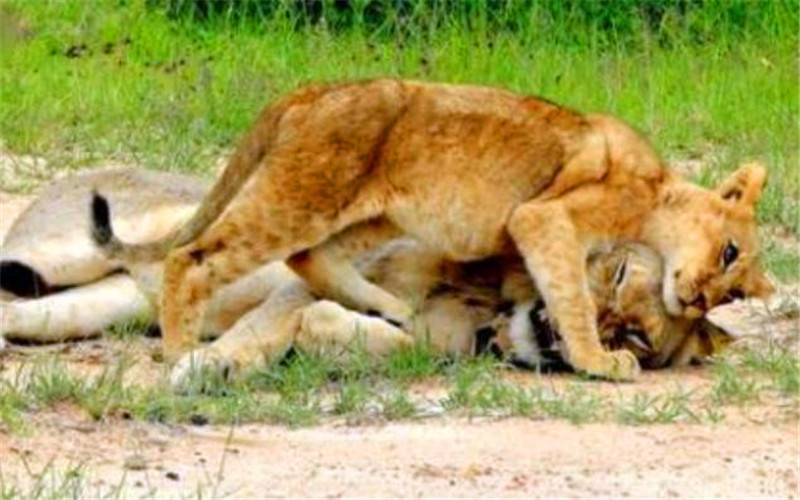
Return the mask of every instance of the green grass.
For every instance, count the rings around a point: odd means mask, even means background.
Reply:
[[[797,249],[791,250],[777,245],[772,242],[768,241],[763,253],[763,262],[772,273],[779,281],[786,282],[796,282],[800,277],[800,254]]]
[[[791,398],[796,408],[800,391],[800,360],[795,353],[776,345],[768,344],[758,349],[748,349],[742,353],[730,354],[719,358],[711,366],[716,381],[707,398],[714,404],[725,404],[746,405],[756,402],[761,398],[777,395],[781,397]]]
[[[620,402],[617,407],[617,417],[620,422],[631,425],[672,423],[684,421],[695,422],[703,422],[702,416],[697,414],[690,401],[690,394],[678,388],[675,392],[665,394],[653,395],[642,393],[635,394],[630,400]]]
[[[154,498],[164,496],[162,492],[149,485],[143,490],[133,491],[126,483],[126,475],[123,471],[116,484],[94,484],[90,469],[83,464],[72,464],[57,468],[51,460],[38,470],[34,470],[26,463],[26,469],[33,479],[27,486],[21,486],[5,477],[0,466],[0,500],[79,500],[88,499],[121,500],[133,498]],[[212,478],[211,484],[205,485],[199,484],[190,492],[183,493],[179,498],[195,498],[199,500],[206,498],[235,498],[218,491],[219,478]]]
[[[2,3],[9,40],[0,51],[0,126],[6,149],[45,156],[56,169],[112,158],[136,162],[152,168],[208,172],[216,157],[231,148],[264,104],[305,82],[360,79],[384,75],[504,86],[516,91],[541,95],[588,112],[612,112],[646,132],[666,158],[703,158],[711,166],[698,180],[713,183],[742,160],[758,159],[768,164],[771,178],[761,209],[763,221],[780,224],[797,233],[798,185],[798,5],[795,1],[709,3],[680,18],[669,2],[648,2],[667,9],[658,27],[649,26],[644,17],[625,14],[636,5],[635,1],[594,9],[572,1],[561,12],[554,3],[538,2],[487,11],[479,1],[463,11],[439,13],[422,2],[402,21],[352,21],[334,29],[278,14],[250,21],[221,12],[204,24],[170,16],[162,5],[179,3],[145,1],[49,2],[13,0]]]
[[[200,373],[190,390],[180,394],[172,393],[166,380],[147,386],[124,382],[124,375],[132,366],[131,357],[123,353],[98,376],[87,376],[69,369],[58,357],[51,355],[33,357],[16,372],[0,381],[0,428],[23,433],[30,430],[25,416],[64,404],[72,405],[96,421],[127,419],[149,422],[186,423],[195,425],[263,422],[297,426],[312,425],[331,418],[344,418],[351,423],[416,419],[432,414],[566,420],[575,424],[612,421],[627,425],[685,422],[690,423],[716,423],[725,419],[726,408],[749,408],[755,403],[777,401],[790,410],[797,407],[800,384],[800,363],[796,355],[779,346],[740,352],[716,360],[711,364],[712,384],[690,392],[680,386],[664,388],[656,392],[623,391],[624,386],[587,380],[553,384],[546,375],[527,374],[523,382],[507,376],[508,367],[490,358],[443,360],[432,357],[422,346],[412,353],[400,353],[382,361],[352,359],[344,363],[321,357],[298,354],[284,364],[260,368],[233,381],[225,381],[218,375]],[[413,389],[415,383],[434,384],[443,396],[421,396]],[[431,367],[411,374],[403,367],[410,365]],[[605,391],[609,386],[621,388],[615,392]]]
[[[0,472],[0,499],[7,500],[23,499],[30,500],[44,500],[94,498],[121,499],[125,497],[121,485],[107,488],[92,487],[86,477],[86,473],[83,466],[77,465],[69,466],[61,470],[56,470],[51,463],[47,463],[43,469],[35,473],[38,478],[28,488],[22,489],[14,484],[8,484]]]
[[[150,318],[142,317],[112,325],[103,331],[103,335],[117,340],[129,340],[138,338],[149,333],[152,328],[152,322]]]

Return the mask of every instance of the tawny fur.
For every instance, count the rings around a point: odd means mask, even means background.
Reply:
[[[648,143],[628,126],[608,116],[585,116],[546,101],[491,88],[388,80],[304,88],[266,108],[191,223],[159,243],[136,250],[116,241],[111,250],[132,259],[154,257],[171,250],[165,261],[160,320],[167,355],[176,356],[195,344],[208,299],[219,288],[269,261],[286,260],[318,293],[364,311],[373,309],[390,319],[409,326],[415,312],[407,303],[379,289],[355,272],[338,239],[344,232],[378,245],[371,225],[396,227],[381,234],[412,236],[452,261],[468,261],[519,251],[542,293],[549,313],[563,335],[568,362],[576,369],[612,379],[632,379],[639,370],[634,354],[624,349],[607,353],[600,343],[584,265],[587,249],[603,240],[630,240],[650,245],[666,259],[663,299],[671,314],[695,317],[728,293],[732,283],[748,275],[745,293],[762,296],[770,288],[758,264],[753,210],[764,180],[763,167],[745,167],[719,193],[693,186],[667,171]],[[731,239],[739,246],[741,257],[730,270],[719,265],[719,253]]]

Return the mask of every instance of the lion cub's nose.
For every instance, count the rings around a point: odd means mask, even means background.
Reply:
[[[707,310],[707,305],[705,297],[702,293],[697,295],[691,303],[691,307],[692,306],[703,311]]]
[[[707,308],[706,300],[704,294],[700,293],[690,300],[679,299],[680,303],[684,308],[690,306],[698,309],[704,312]]]

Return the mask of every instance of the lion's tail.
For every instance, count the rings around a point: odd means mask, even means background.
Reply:
[[[163,259],[171,249],[185,245],[196,239],[204,230],[216,220],[260,164],[271,148],[277,135],[278,123],[286,107],[278,105],[265,110],[260,117],[254,130],[247,135],[229,162],[221,176],[206,195],[198,208],[187,223],[171,232],[161,240],[145,243],[125,243],[114,234],[108,200],[100,193],[94,192],[91,202],[91,234],[94,241],[109,259],[124,263],[149,262]]]

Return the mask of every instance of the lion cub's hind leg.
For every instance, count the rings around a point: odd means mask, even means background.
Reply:
[[[218,183],[220,196],[204,201],[200,211],[218,204],[227,208],[193,243],[175,251],[168,257],[163,290],[162,324],[165,352],[168,356],[180,352],[184,345],[194,345],[199,323],[209,297],[219,287],[267,262],[281,260],[319,245],[349,227],[381,216],[391,199],[379,172],[383,163],[384,145],[411,98],[405,85],[396,81],[383,80],[365,84],[324,86],[298,92],[271,106],[263,113],[250,138],[245,140],[229,165],[230,173],[222,178],[231,180],[230,189]],[[238,171],[242,176],[248,180],[243,184],[236,181]],[[233,196],[229,205],[224,199]]]
[[[267,262],[287,259],[291,255],[311,249],[327,240],[338,232],[375,216],[368,204],[366,211],[355,206],[343,213],[331,214],[324,213],[310,214],[307,209],[294,206],[293,201],[282,196],[280,186],[275,186],[275,181],[267,178],[251,192],[244,192],[218,222],[190,244],[172,251],[166,258],[161,300],[161,322],[164,352],[167,357],[174,357],[196,344],[199,332],[209,299],[219,288],[254,270]],[[325,267],[317,269],[322,273],[326,273]],[[333,283],[335,279],[328,279],[324,283]],[[333,270],[341,268],[334,265]]]
[[[396,297],[384,289],[368,281],[358,270],[353,262],[354,257],[403,234],[398,228],[384,219],[380,218],[356,224],[332,237],[319,246],[295,255],[288,262],[289,266],[304,279],[311,289],[321,296],[367,313],[376,312],[394,324],[408,326],[413,312],[406,302]]]
[[[210,297],[221,287],[258,268],[265,262],[284,259],[291,253],[289,249],[280,246],[281,237],[256,230],[246,232],[233,221],[226,220],[211,228],[195,242],[172,251],[166,258],[161,296],[161,323],[165,356],[173,358],[196,345]]]
[[[302,324],[296,345],[302,352],[315,352],[320,354],[331,355],[342,360],[355,349],[360,347],[371,356],[384,356],[399,349],[408,348],[413,345],[413,338],[402,330],[379,318],[367,316],[347,309],[335,302],[324,300],[316,302],[304,310]]]
[[[193,386],[193,380],[206,370],[218,373],[226,378],[263,363],[272,364],[285,355],[289,348],[294,347],[301,352],[331,355],[342,359],[360,345],[371,356],[382,356],[400,349],[410,347],[413,341],[408,334],[379,318],[366,316],[347,309],[334,302],[324,300],[316,302],[307,291],[302,280],[296,277],[275,292],[262,304],[243,316],[231,329],[211,344],[187,353],[177,362],[170,375],[170,382],[174,391],[183,392]]]
[[[280,359],[295,342],[301,323],[303,309],[313,303],[314,299],[307,291],[302,280],[290,274],[275,277],[282,284],[262,303],[244,315],[222,336],[210,344],[184,354],[171,371],[170,382],[173,389],[177,391],[184,391],[192,386],[193,379],[203,370],[211,370],[227,377],[264,363],[268,365]]]

